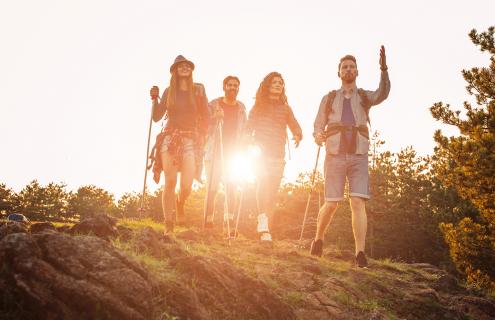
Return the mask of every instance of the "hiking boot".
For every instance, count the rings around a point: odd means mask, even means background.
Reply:
[[[356,263],[357,267],[362,268],[367,268],[368,265],[367,260],[363,251],[359,251],[356,257]]]
[[[268,216],[264,213],[260,214],[259,214],[257,218],[258,222],[257,227],[257,232],[260,233],[269,233],[268,222]]]
[[[164,234],[169,234],[173,233],[174,229],[174,222],[172,221],[165,221],[165,225]]]
[[[311,244],[310,250],[310,254],[314,256],[321,257],[323,252],[323,241],[320,239],[316,240],[313,240]]]
[[[269,232],[266,232],[262,233],[262,234],[260,238],[261,242],[267,243],[271,243],[272,242],[272,238],[270,233]]]
[[[185,223],[185,215],[184,206],[184,202],[179,202],[179,200],[177,196],[176,203],[176,216],[177,224],[180,225],[184,225]]]

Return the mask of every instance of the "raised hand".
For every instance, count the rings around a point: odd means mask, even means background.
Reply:
[[[156,100],[158,98],[159,92],[159,88],[157,86],[153,86],[150,90],[150,95],[152,100]]]
[[[379,61],[380,65],[380,69],[383,70],[387,70],[388,68],[386,62],[386,57],[385,48],[382,44],[380,51],[380,59]]]

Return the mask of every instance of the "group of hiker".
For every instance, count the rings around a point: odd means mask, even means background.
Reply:
[[[213,228],[213,219],[215,199],[221,181],[225,191],[224,220],[231,228],[234,224],[234,213],[239,205],[237,197],[238,182],[230,179],[226,164],[237,154],[249,146],[256,146],[259,156],[256,162],[256,198],[258,211],[257,228],[261,242],[272,242],[269,222],[276,204],[277,194],[285,168],[285,145],[288,139],[287,128],[291,131],[295,146],[298,146],[303,137],[302,130],[287,100],[284,79],[280,73],[272,72],[265,76],[256,93],[254,105],[248,115],[243,103],[237,100],[240,84],[239,77],[227,76],[223,82],[224,96],[208,102],[204,86],[193,82],[194,63],[179,54],[170,68],[170,83],[160,96],[159,87],[151,87],[152,115],[154,122],[167,118],[166,126],[157,137],[153,153],[154,163],[154,179],[158,184],[162,170],[165,178],[162,202],[166,233],[173,232],[174,225],[185,222],[184,204],[191,192],[194,177],[201,182],[203,163],[206,171],[205,228]],[[359,267],[367,267],[367,261],[364,253],[367,224],[365,201],[370,199],[368,165],[369,136],[368,129],[370,107],[378,104],[387,98],[390,90],[390,83],[387,69],[385,49],[382,45],[379,62],[381,74],[378,90],[371,91],[356,88],[358,72],[356,59],[351,55],[342,56],[338,65],[338,75],[342,83],[341,89],[331,91],[322,98],[314,123],[313,136],[318,147],[325,145],[324,188],[325,201],[318,214],[316,235],[311,244],[310,254],[317,256],[322,256],[324,235],[340,201],[344,199],[344,187],[347,179],[349,184],[349,193],[356,252],[356,262]],[[179,194],[175,193],[178,172],[181,172]]]

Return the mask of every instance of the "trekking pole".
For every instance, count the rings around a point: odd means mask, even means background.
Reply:
[[[153,115],[153,106],[151,109],[151,114],[149,124],[148,137],[147,142],[146,161],[144,179],[142,196],[140,210],[139,208],[140,216],[144,211],[144,202],[145,198],[146,186],[148,167],[149,153],[150,141],[152,125]]]
[[[215,165],[215,160],[217,144],[217,132],[219,125],[219,121],[217,120],[215,125],[215,129],[213,137],[211,157],[211,160],[209,179],[207,186],[206,195],[206,200],[204,208],[204,218],[203,229],[205,228],[207,221],[207,210],[209,205],[214,205],[214,198],[212,203],[211,204],[209,203],[210,199],[210,195],[212,184],[212,182],[214,178],[213,173],[214,175]]]
[[[320,153],[321,147],[322,146],[318,146],[318,148],[316,160],[312,178],[310,191],[308,195],[305,211],[304,217],[301,230],[299,241],[299,243],[301,243],[303,236],[306,221],[307,217],[307,213],[308,213],[311,196],[313,192],[315,179],[317,168]]]
[[[242,203],[243,199],[244,190],[242,188],[240,191],[240,195],[238,211],[237,212],[236,223],[234,233],[234,239],[236,239],[238,234],[238,228],[240,219]]]
[[[219,121],[218,130],[219,135],[220,157],[220,163],[222,171],[222,175],[223,183],[225,189],[224,204],[224,221],[225,219],[225,214],[227,214],[227,231],[229,243],[230,246],[230,224],[228,202],[228,195],[226,179],[226,172],[224,154],[223,146],[222,125],[222,121]]]
[[[290,161],[291,159],[291,152],[290,143],[287,133],[286,136],[286,140],[288,152],[288,157]]]

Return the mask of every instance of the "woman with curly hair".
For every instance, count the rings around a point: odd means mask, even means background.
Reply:
[[[269,229],[269,219],[275,206],[277,193],[283,175],[285,164],[285,145],[287,138],[287,126],[293,134],[293,139],[297,148],[302,138],[302,130],[294,115],[292,110],[287,101],[285,90],[285,83],[280,73],[275,72],[271,72],[264,78],[259,87],[256,94],[255,103],[249,114],[248,122],[246,126],[248,135],[261,150],[261,154],[260,169],[257,177],[258,181],[257,196],[259,208],[257,231],[260,235],[261,241],[271,242],[272,238]]]
[[[168,120],[163,131],[158,135],[154,150],[154,179],[158,184],[162,170],[164,172],[165,184],[162,196],[162,206],[165,222],[165,232],[172,232],[177,215],[177,223],[184,223],[185,219],[184,210],[184,204],[191,191],[193,178],[200,180],[203,157],[203,145],[208,131],[209,119],[208,101],[203,84],[193,83],[192,72],[196,66],[191,62],[179,54],[170,68],[171,77],[169,86],[164,92],[159,102],[159,89],[155,86],[149,91],[153,102],[153,121],[158,122],[167,114]],[[175,193],[178,172],[180,172],[180,191],[176,198]]]

